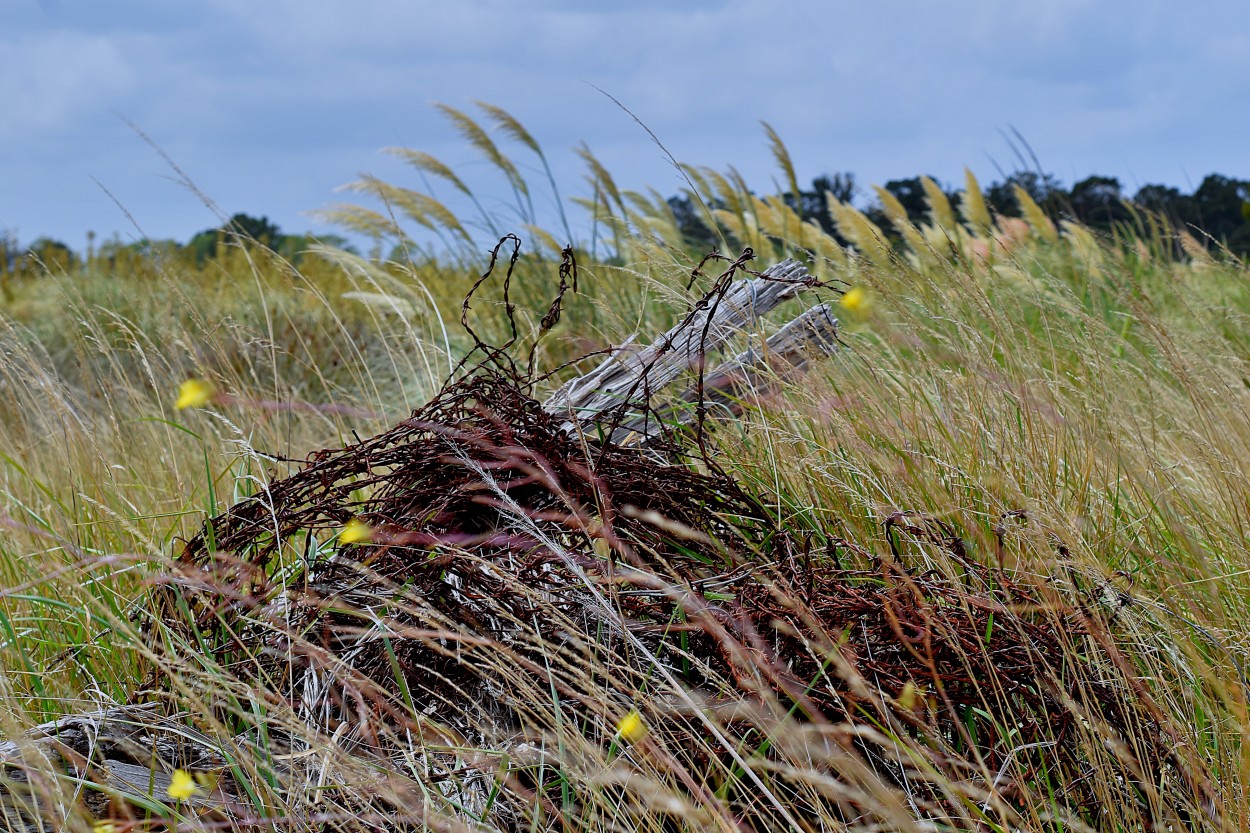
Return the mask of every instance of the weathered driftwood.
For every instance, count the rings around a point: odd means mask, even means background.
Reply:
[[[68,716],[33,727],[21,739],[0,742],[0,821],[4,830],[34,833],[61,828],[74,803],[80,800],[93,815],[102,815],[111,799],[149,806],[153,800],[169,802],[167,793],[174,770],[179,768],[200,773],[221,773],[227,765],[219,744],[179,722],[161,716],[152,706],[122,706]],[[221,780],[214,791],[202,790],[190,800],[197,811],[222,810],[236,803]]]
[[[634,433],[644,441],[653,438],[660,427],[655,423],[673,415],[678,423],[692,421],[696,408],[681,408],[680,403],[697,403],[701,387],[696,383],[679,396],[675,402],[659,409],[660,420],[646,408],[650,397],[692,369],[698,370],[732,338],[759,326],[761,316],[808,287],[810,277],[804,266],[788,259],[766,270],[761,278],[750,278],[733,283],[719,301],[699,307],[686,319],[642,349],[631,350],[629,344],[623,345],[593,370],[566,383],[543,404],[547,411],[568,416],[567,431],[598,422],[600,415],[625,413],[616,423],[612,438],[621,443]],[[831,352],[835,345],[837,324],[827,305],[817,306],[792,321],[758,348],[752,347],[703,374],[704,404],[724,404],[758,390],[770,376],[769,369],[804,367],[811,355]]]
[[[699,412],[698,403],[702,401],[704,411],[709,417],[740,416],[744,402],[763,391],[775,380],[805,368],[813,357],[830,353],[837,345],[837,321],[826,303],[808,310],[785,325],[759,347],[748,348],[704,375],[702,385],[692,384],[673,402],[658,409],[657,414],[634,417],[613,432],[613,441],[624,442],[632,433],[645,442],[655,438],[659,424],[687,425],[695,421]]]

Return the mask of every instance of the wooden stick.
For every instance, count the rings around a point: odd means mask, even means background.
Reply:
[[[689,370],[696,369],[735,336],[758,325],[763,315],[808,287],[811,279],[803,265],[788,259],[766,270],[763,278],[750,278],[732,284],[718,303],[707,303],[642,350],[629,351],[624,344],[593,370],[564,384],[543,405],[548,412],[569,417],[563,427],[572,432],[598,421],[603,414],[624,415],[613,433],[613,441],[623,442],[635,433],[645,442],[656,439],[658,428],[655,413],[648,414],[649,399]],[[807,364],[811,355],[831,352],[836,346],[837,322],[827,305],[820,305],[795,318],[758,348],[750,348],[704,374],[705,403],[725,404],[759,389],[781,367],[788,366],[790,372]],[[697,383],[681,394],[675,404],[660,408],[662,414],[690,411],[678,421],[693,421],[695,409],[681,407],[698,401]]]

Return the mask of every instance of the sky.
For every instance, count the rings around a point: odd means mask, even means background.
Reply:
[[[288,232],[335,233],[308,212],[350,198],[335,189],[364,173],[419,190],[431,183],[380,149],[398,144],[435,154],[467,178],[488,208],[507,221],[511,192],[432,105],[439,101],[471,112],[475,99],[501,106],[517,117],[544,146],[564,194],[584,193],[582,164],[572,150],[584,141],[623,187],[678,193],[682,180],[632,112],[680,162],[739,170],[755,189],[767,192],[780,177],[759,121],[768,121],[786,141],[803,183],[822,173],[852,171],[862,185],[927,173],[947,184],[960,184],[966,165],[986,184],[1018,166],[1007,135],[1018,130],[1048,170],[1069,184],[1093,173],[1117,176],[1130,193],[1146,182],[1191,189],[1209,172],[1250,179],[1250,18],[1243,0],[1179,3],[1154,0],[962,0],[958,2],[805,0],[441,0],[260,0],[126,0],[1,0],[0,5],[0,229],[25,242],[45,234],[82,249],[89,229],[101,237],[185,239],[236,212],[267,216]],[[540,191],[541,171],[501,137]]]

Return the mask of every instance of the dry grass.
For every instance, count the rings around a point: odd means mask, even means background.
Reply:
[[[327,251],[296,269],[249,245],[203,271],[168,261],[112,274],[49,275],[22,287],[0,323],[0,663],[0,724],[6,734],[89,703],[151,698],[223,743],[227,774],[244,796],[235,819],[299,829],[743,829],[1239,829],[1250,814],[1246,687],[1250,426],[1250,283],[1243,263],[1196,248],[1181,262],[1154,225],[1110,242],[1039,216],[990,224],[981,200],[935,206],[930,224],[898,226],[906,246],[890,246],[853,208],[835,207],[842,233],[860,250],[845,250],[778,198],[752,196],[733,173],[686,167],[695,202],[714,207],[720,233],[767,263],[794,254],[830,283],[859,288],[866,302],[844,311],[847,348],[794,383],[782,383],[709,438],[713,460],[761,510],[750,535],[714,528],[752,579],[733,592],[696,592],[667,550],[628,584],[604,584],[590,567],[562,579],[612,602],[594,618],[513,575],[496,576],[531,614],[509,607],[511,643],[469,648],[488,634],[370,562],[359,575],[390,587],[386,611],[365,596],[334,612],[407,627],[388,634],[373,665],[357,669],[341,649],[245,592],[233,613],[299,647],[280,655],[224,650],[181,593],[168,593],[180,536],[300,468],[285,460],[382,432],[428,400],[469,345],[456,323],[460,299],[482,265],[473,243],[496,223],[434,158],[410,154],[412,164],[452,184],[468,211],[376,181],[360,186],[387,201],[380,210],[342,209],[339,218],[406,247],[410,259],[384,264]],[[622,190],[586,149],[590,230],[578,249],[582,289],[538,358],[545,368],[637,332],[645,338],[675,321],[692,261],[658,196]],[[551,232],[540,229],[520,167],[468,113],[447,113],[499,172],[532,236],[513,287],[525,351],[557,283]],[[318,657],[366,706],[340,723],[311,720],[292,687],[293,656]],[[650,617],[699,625],[637,640],[616,633],[631,603],[660,594]],[[891,627],[919,629],[948,650],[941,675],[918,671],[907,640],[882,637]],[[202,411],[171,410],[180,381],[209,378],[223,394]],[[479,543],[444,547],[452,559],[432,581],[493,564]],[[545,166],[541,148],[502,111],[486,110],[487,122]],[[500,306],[484,298],[473,306],[475,327],[493,339],[507,330]],[[298,542],[312,563],[336,549],[328,521]],[[392,213],[445,236],[430,249],[395,227]],[[180,809],[164,803],[120,825],[153,826]],[[589,538],[563,535],[556,549],[605,556]],[[296,580],[290,556],[265,573],[273,585]],[[777,136],[769,136],[791,189],[793,164]],[[963,670],[971,681],[957,695],[938,684]],[[49,797],[75,788],[44,769]],[[633,708],[649,731],[616,731]],[[450,688],[414,683],[437,671]],[[66,800],[55,812],[85,825]],[[722,622],[709,609],[743,613]],[[442,648],[442,666],[421,652]]]

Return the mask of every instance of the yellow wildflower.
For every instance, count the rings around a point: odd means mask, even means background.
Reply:
[[[178,396],[175,405],[175,409],[182,410],[188,408],[202,408],[211,402],[216,392],[212,383],[206,380],[193,378],[185,381],[180,385]]]
[[[367,524],[357,518],[353,518],[341,531],[338,536],[338,539],[341,544],[348,544],[367,543],[372,540],[374,530]]]
[[[869,299],[866,290],[860,287],[854,287],[846,292],[842,297],[840,302],[842,306],[850,312],[855,313],[861,313],[866,311],[869,305]]]
[[[187,800],[200,789],[191,774],[181,769],[175,769],[170,784],[167,789],[168,796],[177,801]]]
[[[632,709],[617,724],[616,729],[618,735],[628,742],[636,742],[640,740],[647,734],[648,730],[638,710]]]
[[[117,826],[112,820],[97,820],[92,826],[92,833],[117,833]]]
[[[913,680],[908,680],[904,685],[896,700],[900,708],[906,711],[913,711],[920,701],[918,688]]]

